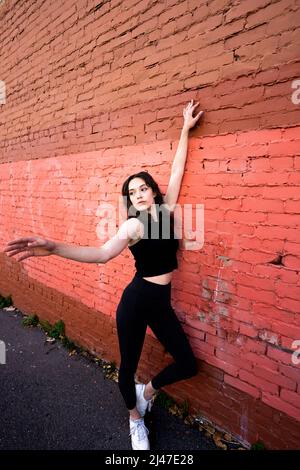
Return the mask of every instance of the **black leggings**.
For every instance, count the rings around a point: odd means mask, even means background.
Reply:
[[[157,338],[176,361],[166,367],[151,380],[153,388],[157,389],[183,379],[187,379],[197,374],[197,363],[190,345],[182,327],[171,305],[171,282],[163,286],[135,276],[124,290],[116,312],[117,328],[121,358],[119,373],[119,387],[126,405],[129,410],[133,409],[136,405],[135,383],[134,378],[142,350],[147,326],[151,328]]]

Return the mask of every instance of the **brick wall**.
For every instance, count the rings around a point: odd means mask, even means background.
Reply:
[[[0,126],[0,251],[10,239],[32,234],[67,243],[101,246],[98,234],[101,204],[108,203],[117,206],[122,183],[129,174],[147,168],[165,192],[182,124],[182,108],[189,99],[199,100],[205,113],[202,125],[190,133],[189,152],[179,203],[204,204],[205,227],[203,248],[194,252],[181,248],[178,255],[179,267],[173,278],[172,303],[188,335],[202,369],[196,378],[166,388],[178,400],[189,399],[194,411],[250,443],[261,438],[269,448],[296,448],[300,440],[300,366],[292,362],[293,342],[300,339],[300,239],[299,235],[300,179],[300,117],[297,91],[293,87],[300,76],[299,45],[299,4],[293,0],[271,1],[146,1],[58,2],[26,1],[16,3],[7,0],[0,4],[1,79],[6,84],[6,103],[1,105]],[[134,274],[134,262],[128,249],[105,266],[84,264],[56,257],[29,259],[20,263],[1,254],[1,295],[12,294],[15,305],[29,313],[33,312],[53,322],[61,318],[65,321],[68,336],[107,359],[119,361],[114,315],[122,291]],[[149,331],[139,369],[140,378],[147,379],[170,359]]]

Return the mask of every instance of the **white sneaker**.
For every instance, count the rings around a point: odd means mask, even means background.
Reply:
[[[144,423],[144,420],[145,419],[141,418],[136,420],[129,419],[130,429],[131,441],[132,449],[135,450],[150,450],[150,446],[148,436],[149,432],[147,428]]]
[[[136,407],[141,417],[144,417],[146,410],[151,411],[152,405],[153,405],[154,397],[150,400],[146,400],[144,397],[144,393],[146,385],[144,384],[137,384],[135,385],[136,391]]]

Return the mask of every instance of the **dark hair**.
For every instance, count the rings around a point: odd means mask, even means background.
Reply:
[[[132,205],[129,194],[129,184],[131,180],[138,177],[139,178],[143,179],[147,185],[147,186],[151,187],[153,191],[156,195],[154,198],[155,204],[158,204],[159,206],[164,203],[163,198],[163,196],[160,190],[158,185],[153,178],[149,173],[145,171],[141,171],[141,172],[129,176],[123,184],[122,189],[122,196],[127,198],[127,214],[128,218],[132,217],[129,215],[130,211],[130,209]]]
[[[128,177],[123,184],[122,191],[123,201],[126,197],[127,214],[127,218],[138,217],[142,211],[139,211],[134,208],[131,202],[129,194],[129,184],[132,179],[136,178],[140,178],[144,180],[147,185],[152,188],[152,191],[157,195],[153,198],[155,203],[159,208],[159,216],[160,218],[160,213],[167,209],[163,207],[164,203],[163,195],[157,183],[150,174],[146,171],[141,171]],[[171,211],[170,216],[170,226],[171,234],[174,233],[174,215]],[[124,203],[125,206],[125,200]]]

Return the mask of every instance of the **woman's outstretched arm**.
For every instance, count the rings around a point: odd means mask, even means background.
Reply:
[[[36,236],[31,237],[24,237],[8,242],[4,250],[8,257],[14,256],[23,253],[17,260],[18,262],[34,256],[43,256],[56,255],[76,261],[90,263],[96,262],[100,263],[105,262],[104,252],[103,254],[100,247],[85,247],[70,245],[49,240]]]
[[[184,123],[182,128],[179,142],[172,166],[170,179],[167,190],[164,200],[171,210],[173,209],[177,201],[180,190],[182,180],[184,173],[188,147],[189,130],[194,127],[197,122],[202,115],[204,111],[200,111],[194,118],[193,113],[195,109],[199,103],[194,104],[192,99],[188,104],[183,111]]]
[[[4,250],[8,257],[23,253],[17,261],[21,261],[33,256],[45,256],[54,255],[80,262],[89,263],[105,263],[119,254],[127,247],[130,240],[136,238],[139,234],[139,223],[137,219],[127,219],[120,227],[116,235],[109,240],[100,247],[84,247],[55,242],[51,240],[47,240],[37,236],[21,238],[8,242]]]

